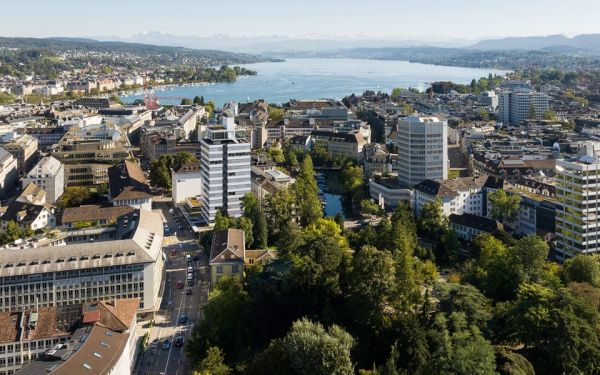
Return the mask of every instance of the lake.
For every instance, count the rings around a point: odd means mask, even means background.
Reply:
[[[206,101],[213,100],[220,106],[231,100],[242,102],[264,99],[271,103],[284,103],[292,99],[312,99],[327,98],[340,99],[353,93],[360,94],[367,90],[390,92],[395,87],[414,87],[424,91],[428,86],[428,82],[441,81],[451,81],[465,84],[481,77],[487,77],[489,73],[503,75],[509,71],[502,70],[439,66],[401,61],[352,59],[288,59],[284,62],[269,62],[241,65],[258,72],[256,76],[242,77],[233,83],[221,83],[202,86],[174,87],[168,90],[156,92],[161,104],[179,104],[179,99],[159,99],[168,96],[185,97],[204,96]],[[125,102],[132,102],[136,99],[143,99],[143,95],[122,97]]]

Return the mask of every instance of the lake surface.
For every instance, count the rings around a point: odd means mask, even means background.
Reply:
[[[399,61],[350,59],[288,59],[284,62],[269,62],[241,65],[247,68],[257,71],[258,75],[249,77],[243,77],[232,83],[221,83],[202,86],[178,87],[156,93],[162,104],[179,104],[179,99],[160,99],[160,97],[172,96],[192,98],[196,96],[204,96],[206,101],[213,100],[220,106],[231,100],[242,102],[264,99],[271,103],[284,103],[292,99],[312,99],[327,98],[340,99],[353,93],[360,94],[367,90],[390,92],[395,87],[415,87],[424,91],[430,82],[445,80],[465,84],[481,77],[487,77],[489,73],[503,75],[509,71],[490,69],[483,69],[439,66]],[[143,99],[142,95],[121,97],[126,102],[132,102],[136,99]]]

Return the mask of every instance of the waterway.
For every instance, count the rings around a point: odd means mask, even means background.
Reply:
[[[358,95],[367,90],[390,92],[395,87],[414,87],[424,91],[428,86],[428,82],[441,81],[451,81],[465,84],[476,78],[487,77],[489,73],[502,75],[508,72],[503,70],[440,66],[400,61],[352,59],[288,59],[284,62],[268,62],[242,65],[258,72],[256,76],[242,77],[232,83],[222,83],[197,86],[176,86],[157,92],[157,97],[182,97],[191,98],[202,95],[206,101],[213,100],[220,106],[231,100],[242,102],[264,99],[271,103],[284,103],[292,99],[312,99],[327,98],[340,99],[353,93]],[[136,99],[142,99],[143,95],[122,96],[124,102],[132,102]],[[179,104],[179,99],[158,99],[163,104]]]

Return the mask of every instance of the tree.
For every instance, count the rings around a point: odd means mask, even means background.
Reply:
[[[203,106],[205,105],[203,96],[195,96],[193,100],[193,104],[194,104],[198,105]]]
[[[188,98],[183,98],[185,99],[182,99],[180,104],[183,105],[192,105],[192,100]]]
[[[58,208],[74,207],[79,206],[90,199],[92,196],[90,190],[84,187],[67,187],[64,191],[57,204]]]
[[[344,191],[348,194],[352,194],[358,189],[362,187],[364,183],[364,173],[361,167],[357,166],[349,165],[342,168],[341,175],[342,184]]]
[[[269,121],[277,122],[283,119],[284,113],[284,109],[273,105],[268,105],[268,117]]]
[[[547,121],[556,121],[557,117],[556,116],[556,112],[552,110],[547,110],[544,114],[543,118]]]
[[[482,331],[486,329],[488,322],[492,317],[492,307],[490,302],[478,289],[471,285],[464,285],[453,283],[440,282],[435,284],[433,292],[436,297],[439,301],[437,310],[444,313],[448,316],[454,312],[459,312],[463,313],[467,324],[476,326]]]
[[[535,109],[532,104],[529,109],[529,113],[528,117],[530,121],[532,121],[536,119],[536,113]]]
[[[253,242],[254,244],[253,231],[253,225],[250,219],[244,216],[238,218],[236,223],[235,225],[237,229],[240,229],[244,231],[245,235],[245,245],[247,249],[252,247]]]
[[[259,355],[257,359],[250,369],[249,374],[273,374],[302,375],[306,374],[323,375],[354,375],[354,368],[350,355],[350,351],[353,345],[353,337],[335,324],[326,330],[320,323],[314,323],[306,319],[302,319],[293,323],[291,330],[282,338],[273,340],[265,351]]]
[[[220,210],[218,210],[215,216],[215,221],[214,230],[222,230],[226,229],[233,228],[235,227],[236,223],[235,219],[230,217],[225,213],[224,213]]]
[[[381,212],[381,208],[377,204],[373,202],[369,199],[363,199],[360,204],[360,212],[365,215],[376,215],[380,213]]]
[[[318,196],[318,189],[315,177],[314,176],[314,170],[311,157],[307,155],[303,160],[295,183],[293,184],[291,189],[295,197],[297,208],[297,214],[303,227],[315,222],[323,216],[323,211],[321,202]]]
[[[179,169],[183,166],[187,164],[193,163],[197,163],[199,161],[198,160],[192,153],[184,151],[185,152],[180,152],[173,155],[171,161],[172,159],[171,165],[168,165],[168,167],[174,170],[178,170]]]
[[[204,318],[195,325],[185,347],[185,351],[193,366],[199,366],[210,347],[216,346],[220,348],[226,353],[230,363],[235,363],[243,358],[248,345],[247,323],[241,318],[248,307],[248,296],[238,278],[226,278],[216,285],[213,290],[209,292],[208,303],[203,307]]]
[[[242,199],[244,211],[244,216],[248,218],[252,222],[253,234],[253,247],[261,249],[266,249],[268,245],[268,226],[266,216],[256,197],[253,193],[247,193]]]
[[[427,202],[423,204],[419,218],[417,222],[420,230],[424,235],[432,239],[439,239],[440,235],[447,229],[448,225],[447,219],[443,214],[441,201],[438,198]]]
[[[158,160],[154,160],[151,166],[149,175],[151,184],[157,187],[162,188],[167,190],[171,189],[171,175],[168,167],[164,158],[159,158]]]
[[[600,369],[600,341],[598,325],[598,311],[592,308],[582,300],[575,297],[566,289],[555,290],[541,285],[524,283],[519,288],[516,301],[510,304],[507,310],[499,310],[498,324],[508,328],[508,332],[505,339],[510,343],[522,343],[528,358],[533,363],[537,373],[558,374],[572,374],[595,373]]]
[[[596,254],[581,254],[567,260],[564,265],[564,279],[568,282],[579,282],[577,283],[585,282],[595,287],[600,287],[600,255]]]
[[[506,220],[513,220],[519,208],[521,198],[519,195],[506,193],[502,188],[488,194],[488,199],[491,205],[491,215],[493,218],[503,222]]]
[[[548,256],[549,248],[547,243],[537,236],[528,236],[518,240],[514,247],[510,247],[510,256],[511,254],[513,268],[518,275],[520,282],[540,282],[544,273],[544,267]]]
[[[194,375],[229,375],[231,372],[231,368],[224,363],[224,356],[220,349],[220,348],[213,346],[207,349],[205,358],[201,361],[199,367],[199,371],[194,373]]]
[[[32,237],[34,233],[28,226],[21,228],[13,219],[7,222],[6,228],[0,235],[0,245],[4,245],[15,241],[21,238],[27,238]]]

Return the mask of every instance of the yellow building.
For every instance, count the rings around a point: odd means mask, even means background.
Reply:
[[[211,275],[211,286],[215,285],[224,278],[231,277],[243,278],[244,265],[264,264],[269,262],[276,257],[276,252],[269,250],[245,250],[245,234],[243,230],[235,229],[226,229],[224,230],[215,230],[213,234],[209,264]]]

